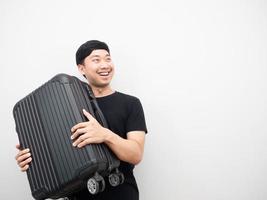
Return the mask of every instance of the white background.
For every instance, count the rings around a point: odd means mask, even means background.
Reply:
[[[63,72],[81,77],[75,65],[75,51],[86,40],[97,39],[108,43],[116,66],[116,73],[112,84],[114,89],[139,97],[144,107],[149,133],[146,138],[145,156],[142,163],[135,170],[140,192],[140,200],[267,200],[267,194],[267,30],[267,2],[263,0],[195,0],[133,1],[113,0],[84,1],[78,0],[72,1],[0,0],[0,45],[1,137],[0,154],[1,158],[0,199],[16,199],[27,200],[32,198],[25,173],[20,172],[14,159],[16,152],[15,146],[18,142],[12,112],[13,107],[16,102],[56,74]]]

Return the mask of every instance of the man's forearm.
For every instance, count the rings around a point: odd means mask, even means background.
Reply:
[[[106,135],[105,142],[109,147],[116,155],[119,159],[123,161],[128,162],[135,165],[139,163],[142,159],[143,155],[143,144],[136,140],[127,138],[128,139],[125,139],[116,134],[110,130],[109,129],[105,129]]]

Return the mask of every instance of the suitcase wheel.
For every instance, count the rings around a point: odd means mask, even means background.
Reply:
[[[120,178],[120,184],[124,183],[125,178],[123,173],[119,172],[118,174]]]
[[[92,177],[93,178],[88,179],[87,184],[88,191],[92,194],[96,194],[100,192],[104,191],[105,187],[105,182],[103,177],[97,173]]]
[[[110,185],[114,187],[118,186],[118,185],[123,183],[124,181],[124,177],[123,173],[119,172],[115,172],[117,173],[113,173],[109,175],[109,181]]]

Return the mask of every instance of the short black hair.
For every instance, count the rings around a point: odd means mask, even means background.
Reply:
[[[106,50],[109,54],[110,52],[108,45],[104,42],[96,40],[90,40],[86,42],[79,47],[76,53],[76,64],[83,64],[85,58],[90,55],[93,50],[102,49]]]

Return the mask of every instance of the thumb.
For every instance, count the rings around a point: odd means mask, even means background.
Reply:
[[[16,144],[16,147],[19,151],[20,149],[20,144]]]
[[[93,120],[94,118],[91,114],[84,109],[83,108],[83,113],[87,118],[89,121]]]

